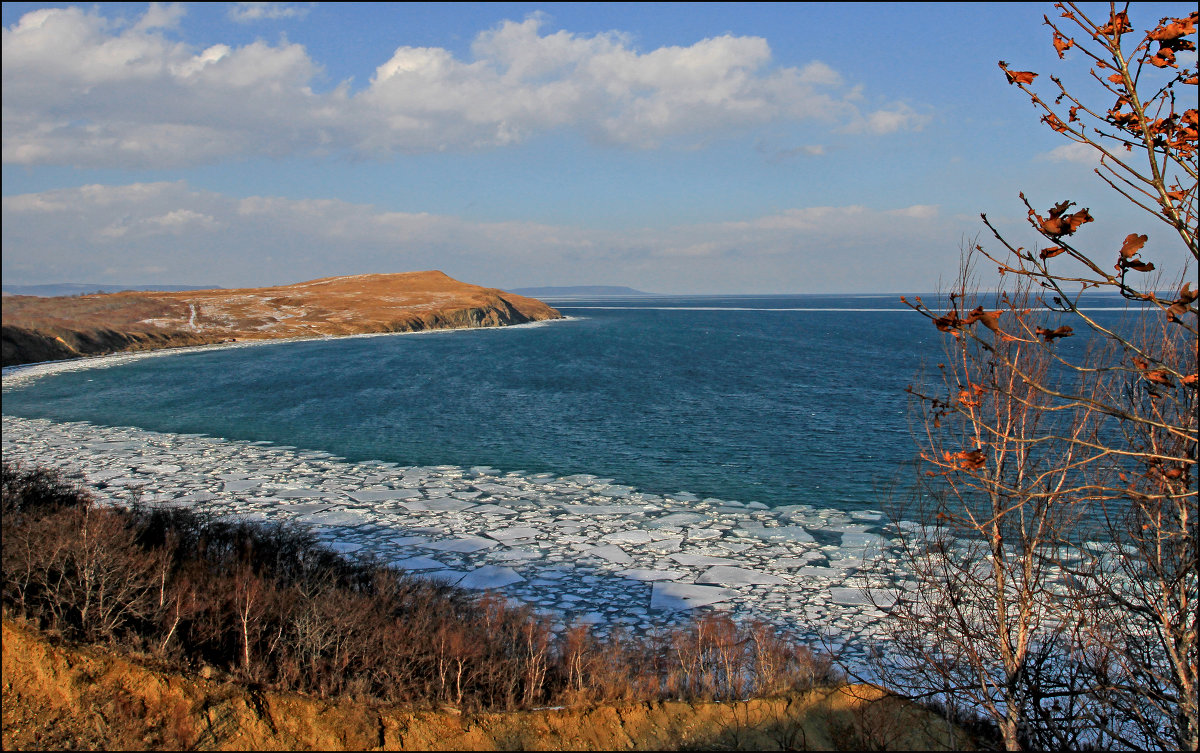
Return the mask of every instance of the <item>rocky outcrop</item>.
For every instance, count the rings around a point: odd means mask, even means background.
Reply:
[[[118,352],[238,341],[474,327],[504,326],[562,317],[556,310],[534,299],[456,281],[439,271],[335,277],[270,288],[167,292],[128,292],[59,298],[4,296],[1,356],[4,366]]]
[[[221,341],[183,332],[120,332],[108,329],[94,330],[77,330],[61,327],[47,327],[43,329],[28,329],[23,327],[3,326],[0,330],[0,344],[3,366],[66,359],[123,351],[141,350],[209,344]]]

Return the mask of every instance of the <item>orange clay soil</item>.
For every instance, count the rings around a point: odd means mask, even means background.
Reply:
[[[416,750],[594,750],[735,749],[750,750],[959,749],[972,745],[961,733],[951,740],[944,720],[871,686],[855,685],[814,690],[784,697],[725,703],[660,701],[511,712],[472,713],[451,709],[430,710],[346,699],[322,699],[252,687],[207,670],[190,676],[155,668],[152,661],[107,649],[66,644],[6,619],[3,626],[3,749]]]
[[[438,271],[391,274],[371,274],[327,278],[280,287],[169,292],[128,292],[68,297],[5,296],[3,300],[3,365],[133,350],[238,341],[506,325],[560,318],[559,312],[537,300],[457,281]]]

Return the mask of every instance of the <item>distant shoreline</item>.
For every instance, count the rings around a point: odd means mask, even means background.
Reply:
[[[152,357],[277,344],[414,335],[427,335],[456,332],[506,330],[520,328],[531,328],[557,322],[572,321],[578,318],[563,316],[556,319],[549,319],[499,326],[453,327],[391,332],[376,332],[335,335],[247,340],[186,346],[170,347],[82,356],[74,358],[4,366],[0,371],[0,380],[4,388],[14,387],[36,378],[71,371],[117,366]]]

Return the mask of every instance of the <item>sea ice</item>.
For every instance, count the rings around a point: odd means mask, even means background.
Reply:
[[[648,512],[658,511],[657,507],[650,505],[604,504],[566,504],[562,506],[569,512],[579,514],[642,516]]]
[[[651,549],[661,552],[677,551],[682,547],[683,541],[683,537],[679,536],[661,537],[660,538],[652,537],[653,539],[647,546]]]
[[[418,490],[408,489],[391,489],[387,490],[366,490],[350,492],[349,496],[356,501],[362,503],[367,503],[384,501],[421,499],[423,495]]]
[[[511,515],[516,514],[516,511],[510,508],[494,504],[483,504],[469,509],[470,513],[489,516],[496,515]]]
[[[445,564],[435,559],[425,556],[418,556],[398,560],[391,562],[392,566],[406,570],[418,570],[441,569],[445,569]]]
[[[582,475],[570,480],[444,466],[418,468],[343,462],[317,454],[300,454],[281,447],[94,426],[4,417],[4,456],[48,458],[79,477],[111,485],[96,492],[102,504],[122,504],[128,497],[121,484],[140,487],[143,500],[179,495],[167,502],[243,519],[292,517],[313,527],[319,539],[341,551],[371,554],[421,577],[434,578],[474,588],[504,588],[515,598],[572,615],[604,615],[603,624],[653,625],[683,619],[683,611],[700,607],[757,614],[772,619],[804,623],[855,640],[869,640],[879,615],[854,587],[864,553],[892,547],[891,536],[877,536],[885,522],[866,510],[855,514],[798,506],[770,509],[715,499],[689,501],[689,495],[652,495]],[[839,546],[815,544],[809,531],[827,543],[833,533]],[[177,466],[182,470],[166,475],[163,466]],[[419,546],[435,556],[418,556]]]
[[[614,544],[607,544],[586,549],[587,554],[597,556],[615,564],[627,564],[633,562],[632,557],[619,547]]]
[[[281,499],[322,499],[336,496],[329,491],[310,489],[286,489],[275,492],[275,496]]]
[[[317,503],[308,503],[290,504],[277,508],[282,512],[298,514],[304,514],[322,512],[328,510],[332,507],[332,503],[321,502]]]
[[[643,544],[651,542],[651,536],[649,532],[641,529],[629,529],[631,530],[619,531],[607,534],[601,537],[602,541],[614,543],[637,544]]]
[[[499,561],[512,562],[520,562],[529,561],[542,558],[542,553],[538,551],[521,548],[517,548],[504,551],[491,555],[492,559]]]
[[[653,583],[650,608],[666,611],[675,611],[692,609],[724,601],[738,595],[737,591],[713,586],[686,584],[667,581]]]
[[[844,578],[846,574],[844,569],[821,567],[808,566],[799,568],[791,573],[795,576],[810,578],[818,577],[825,578]]]
[[[779,539],[802,543],[815,543],[813,537],[801,526],[796,525],[790,526],[747,528],[743,530],[751,536],[764,539]]]
[[[842,547],[847,550],[851,549],[862,550],[879,548],[883,540],[878,535],[859,532],[847,532],[843,534],[842,543]]]
[[[468,536],[469,537],[458,538],[420,544],[420,546],[441,551],[452,552],[469,553],[497,546],[498,542],[494,540],[480,537]]]
[[[197,503],[213,501],[220,499],[219,495],[208,492],[197,492],[186,494],[175,497],[175,501],[180,502]]]
[[[403,536],[388,540],[388,543],[397,546],[424,546],[429,542],[429,538],[424,536]]]
[[[349,510],[331,510],[327,512],[321,512],[298,516],[298,520],[307,524],[325,526],[360,526],[367,522],[362,514]]]
[[[669,558],[682,565],[737,565],[739,561],[728,558],[708,555],[686,553],[671,554]]]
[[[632,580],[647,582],[651,582],[665,580],[677,580],[685,575],[683,571],[671,570],[637,569],[632,569],[628,570],[620,571],[616,574]]]
[[[788,584],[789,580],[781,576],[739,567],[727,566],[715,566],[708,569],[696,579],[696,583],[701,584],[738,585],[769,585]]]
[[[93,472],[88,472],[87,477],[94,482],[101,482],[121,476],[127,472],[125,469],[110,469]]]
[[[829,589],[833,603],[852,606],[858,606],[869,605],[871,602],[867,595],[859,588],[834,587]]]
[[[466,572],[449,569],[444,570],[428,571],[415,571],[408,573],[412,576],[432,581],[443,582],[452,585],[457,584],[466,574]]]
[[[535,537],[541,533],[538,529],[527,527],[511,527],[507,528],[488,532],[488,536],[502,542],[506,542]]]
[[[465,510],[475,506],[473,503],[447,497],[424,500],[402,501],[400,504],[411,511],[417,512],[422,511],[441,511],[441,512]]]
[[[492,565],[486,565],[467,574],[457,583],[460,587],[479,590],[502,588],[515,583],[522,582],[526,579],[515,572],[512,568]]]
[[[883,512],[876,510],[860,510],[858,511],[852,511],[849,513],[851,518],[863,520],[878,521],[883,518]]]
[[[256,488],[262,485],[262,481],[256,480],[248,480],[242,479],[240,480],[228,480],[224,482],[223,490],[227,492],[241,492]]]

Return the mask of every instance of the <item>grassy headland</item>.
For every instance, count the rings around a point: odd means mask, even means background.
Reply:
[[[561,318],[558,311],[534,299],[460,282],[436,271],[395,274],[377,274],[334,277],[277,287],[170,292],[128,292],[67,297],[4,296],[2,319],[2,361],[4,366],[116,352],[243,341],[507,325]]]

